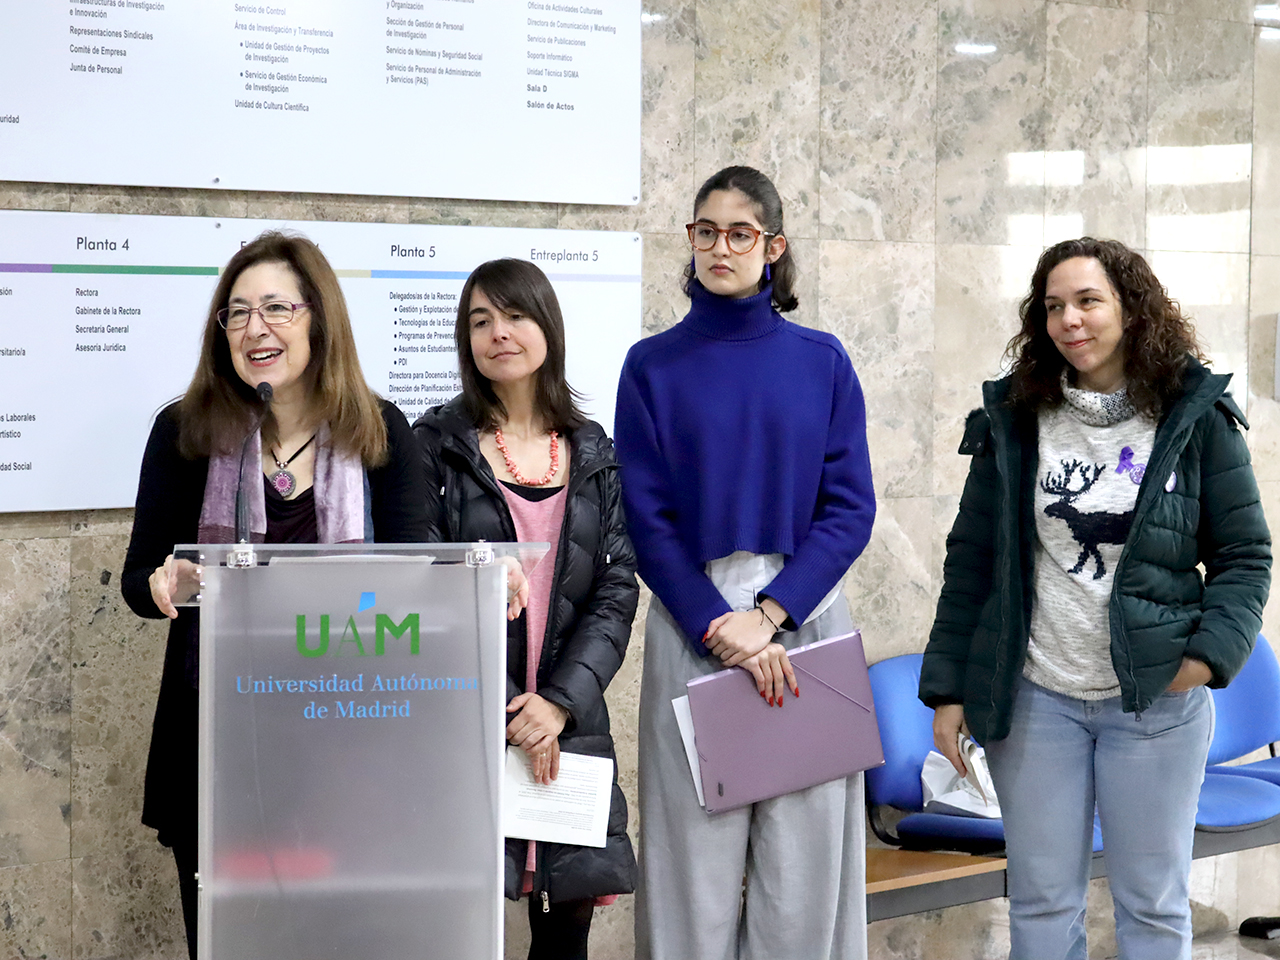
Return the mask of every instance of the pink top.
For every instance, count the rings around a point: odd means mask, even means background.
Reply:
[[[558,548],[567,498],[563,486],[556,494],[539,501],[527,500],[504,485],[500,485],[514,523],[519,542],[548,542],[551,547],[529,575],[529,600],[525,611],[527,641],[524,692],[537,690],[536,676],[545,635]],[[531,892],[535,865],[535,842],[529,844],[522,892]]]
[[[527,634],[525,692],[536,691],[536,675],[545,635],[561,531],[567,499],[564,486],[555,494],[540,501],[530,501],[500,484],[515,526],[517,538],[520,542],[548,542],[551,547],[529,576],[530,594],[525,613]],[[531,893],[536,865],[536,843],[529,841],[521,893]],[[616,895],[596,898],[596,905],[606,905],[617,901]]]

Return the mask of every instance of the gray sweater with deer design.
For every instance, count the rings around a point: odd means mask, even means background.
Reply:
[[[1023,674],[1033,683],[1071,697],[1088,700],[1119,696],[1120,686],[1111,657],[1111,637],[1107,612],[1116,566],[1132,523],[1137,495],[1155,439],[1156,422],[1136,414],[1123,395],[1101,395],[1064,385],[1065,403],[1040,413],[1038,444],[1039,471],[1035,492],[1034,586],[1030,634]]]
[[[1244,416],[1225,391],[1230,376],[1216,375],[1189,357],[1180,395],[1160,419],[1126,542],[1116,563],[1106,612],[1112,665],[1119,680],[1122,710],[1140,713],[1164,693],[1186,656],[1206,662],[1212,672],[1211,686],[1225,686],[1245,663],[1259,629],[1270,582],[1271,541],[1243,437]],[[954,526],[948,538],[943,586],[922,666],[919,696],[927,706],[963,702],[966,721],[979,743],[1008,736],[1017,680],[1022,676],[1029,639],[1034,589],[1035,491],[1047,474],[1039,466],[1038,419],[1017,416],[1008,401],[1010,381],[1006,378],[983,384],[984,407],[969,415],[960,452],[973,457]],[[1075,468],[1070,486],[1078,488],[1080,468]],[[1060,463],[1052,473],[1066,472]]]

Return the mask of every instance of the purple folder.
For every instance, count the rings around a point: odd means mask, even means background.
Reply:
[[[687,683],[707,812],[720,812],[850,775],[884,763],[860,632],[855,632],[788,651],[801,697],[785,696],[784,707],[771,707],[759,695],[753,677],[738,666]]]

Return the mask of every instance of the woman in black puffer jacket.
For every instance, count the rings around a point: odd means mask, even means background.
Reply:
[[[448,403],[430,410],[413,426],[424,452],[432,539],[442,542],[548,541],[553,549],[530,573],[528,607],[508,628],[508,741],[528,753],[535,778],[549,783],[558,773],[560,751],[614,758],[604,691],[623,661],[638,598],[634,553],[625,529],[614,446],[601,427],[582,415],[564,378],[564,331],[559,304],[545,275],[531,263],[508,259],[483,263],[468,279],[460,296],[455,334],[464,393]],[[597,900],[634,890],[636,864],[626,831],[626,802],[616,782],[616,763],[606,847],[602,848],[508,839],[506,846],[506,893],[512,900],[528,893],[532,943],[529,957],[585,958],[590,919]],[[561,442],[567,442],[568,470],[562,469]]]

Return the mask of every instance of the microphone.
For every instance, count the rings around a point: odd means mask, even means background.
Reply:
[[[263,405],[263,409],[252,429],[248,433],[242,445],[235,505],[235,539],[237,543],[250,543],[250,529],[249,506],[244,484],[244,468],[247,451],[254,433],[258,432],[267,413],[273,396],[273,387],[267,382],[261,382],[255,389],[256,395]]]

